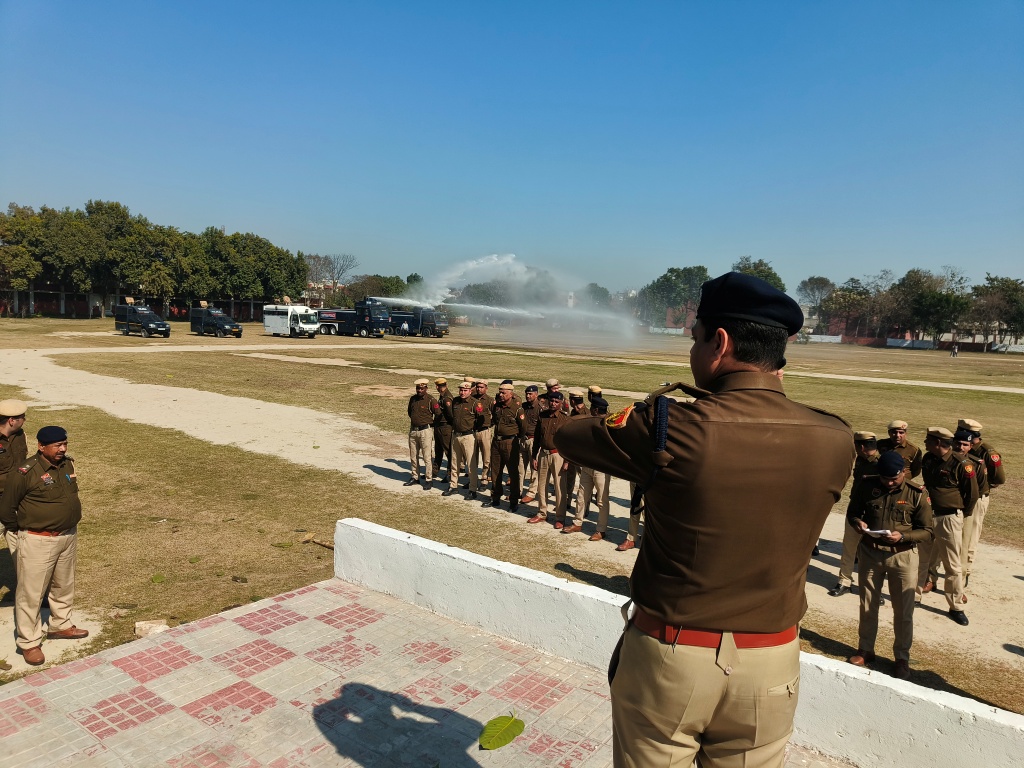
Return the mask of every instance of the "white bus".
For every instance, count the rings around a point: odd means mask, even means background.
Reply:
[[[315,311],[305,305],[266,305],[263,309],[263,320],[265,333],[269,333],[275,336],[288,335],[292,337],[305,336],[312,339],[316,336],[319,329],[319,322]]]

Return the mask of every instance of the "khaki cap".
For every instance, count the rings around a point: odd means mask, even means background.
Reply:
[[[863,431],[861,432],[856,432],[854,435],[854,442],[862,442],[873,441],[877,440],[877,435],[872,432]]]
[[[560,384],[559,380],[556,378],[549,378],[545,383],[546,386],[550,388],[550,387],[557,386]]]
[[[467,380],[465,380],[459,383],[459,389],[466,388],[473,388],[474,382]]]
[[[585,392],[581,389],[570,389],[568,395],[569,393],[570,398],[582,399],[585,398]]]
[[[958,422],[958,428],[965,429],[975,432],[982,432],[982,425],[975,420],[971,419],[961,418]]]
[[[23,401],[16,399],[7,399],[0,402],[0,417],[8,418],[20,416],[27,413],[27,404]]]
[[[501,391],[514,391],[514,386],[511,384],[502,384],[497,388]]]
[[[907,430],[909,427],[908,423],[902,420],[894,420],[888,424],[887,428],[888,430],[899,429]]]
[[[927,436],[948,441],[952,441],[953,437],[953,433],[948,429],[941,427],[929,427],[927,430]]]
[[[446,378],[444,377],[440,377],[435,379],[434,383],[436,384],[434,385],[445,385],[448,383]]]
[[[414,385],[418,386],[423,385],[428,385],[428,379],[424,378],[420,378],[414,381]]]
[[[588,388],[589,393],[598,394],[602,393],[602,388],[597,385],[590,385]]]

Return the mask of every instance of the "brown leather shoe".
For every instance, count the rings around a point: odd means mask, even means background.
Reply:
[[[528,504],[534,501],[536,497],[532,494],[528,493],[522,497],[520,501],[524,504]]]
[[[895,662],[895,666],[893,676],[898,679],[905,680],[909,680],[911,675],[908,660],[898,659]]]
[[[603,540],[605,538],[605,534],[602,532],[596,532],[589,537],[589,541],[594,542]]]
[[[563,528],[562,533],[565,534],[569,534],[581,531],[583,526],[574,524],[567,527]]]
[[[40,646],[36,646],[36,647],[24,649],[21,652],[26,663],[33,666],[38,666],[45,663],[45,657]]]
[[[929,593],[934,589],[935,585],[934,581],[930,579],[925,582],[922,588],[922,593]]]
[[[47,639],[53,640],[64,639],[76,640],[85,638],[89,636],[89,631],[73,626],[67,629],[58,631],[51,631],[47,633]]]
[[[553,526],[556,530],[560,530],[564,528],[564,523],[560,521],[556,521]]]
[[[848,659],[849,663],[861,667],[866,667],[875,661],[875,656],[874,652],[866,651],[859,649],[856,654]]]
[[[546,518],[539,515],[535,515],[527,520],[526,522],[532,524],[543,522]]]
[[[622,552],[627,551],[635,547],[635,543],[631,540],[627,540],[622,543],[616,547],[616,551]]]

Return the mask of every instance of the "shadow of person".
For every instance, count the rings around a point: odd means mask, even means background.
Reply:
[[[1024,656],[1024,650],[1021,646],[1009,643],[1005,643],[1003,646],[1004,650],[1017,655]]]
[[[3,540],[3,536],[0,535],[0,553],[0,602],[13,602],[16,585],[16,571],[14,561]]]
[[[469,755],[469,750],[475,748],[483,727],[479,722],[449,709],[417,703],[401,693],[385,691],[365,683],[353,682],[342,686],[336,698],[313,707],[312,714],[317,726],[339,755],[350,759],[365,768],[408,765],[428,767],[438,765],[448,768],[479,768],[480,764]]]
[[[366,464],[362,467],[369,470],[375,474],[388,479],[405,481],[410,478],[410,465],[408,461],[398,461],[394,459],[387,459],[388,463],[396,465],[400,469],[395,469],[377,464]]]
[[[610,576],[581,569],[567,563],[557,563],[553,566],[555,570],[572,576],[580,581],[600,588],[613,593],[628,596],[629,592],[629,580],[627,576],[621,575]]]

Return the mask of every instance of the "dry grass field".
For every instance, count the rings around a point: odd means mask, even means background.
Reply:
[[[77,407],[51,413],[32,410],[28,430],[56,421],[68,427],[80,469],[86,513],[79,565],[79,606],[104,620],[105,632],[93,643],[96,649],[129,640],[136,619],[167,618],[172,625],[331,576],[331,551],[301,541],[307,531],[329,540],[337,518],[356,516],[496,558],[626,593],[629,568],[625,560],[575,554],[569,563],[557,537],[532,536],[532,526],[492,526],[473,515],[432,509],[416,496],[382,493],[378,487],[316,463],[314,453],[305,464],[203,441],[181,431],[128,422],[94,407]],[[611,340],[599,336],[456,328],[447,340],[280,339],[262,336],[261,326],[246,325],[242,340],[194,337],[177,323],[169,340],[119,336],[112,332],[113,321],[4,320],[0,320],[0,358],[11,358],[1,350],[90,349],[85,353],[53,355],[60,366],[135,382],[216,393],[302,407],[355,419],[396,437],[408,428],[403,405],[416,375],[467,375],[524,382],[556,376],[568,387],[597,383],[620,394],[609,396],[613,408],[668,381],[691,381],[687,366],[688,338],[647,336]],[[1016,469],[1024,452],[1024,394],[986,391],[974,387],[1024,388],[1024,360],[1012,357],[899,350],[877,350],[835,345],[792,345],[784,384],[791,398],[837,412],[858,428],[884,433],[885,423],[898,416],[911,423],[911,440],[919,443],[927,425],[954,426],[958,416],[974,417],[985,425],[985,437],[1006,456],[1010,481],[1000,490],[986,525],[985,541],[1024,550],[1024,480]],[[977,661],[968,646],[953,649],[916,643],[917,665],[943,664],[944,675],[927,675],[921,683],[966,694],[1023,713],[1024,695],[1016,668]],[[856,629],[816,609],[807,613],[804,648],[840,658],[852,652],[845,639]],[[965,389],[816,377],[821,374],[951,384]],[[12,584],[8,558],[0,556],[0,584]],[[26,394],[0,382],[0,398]],[[288,423],[267,423],[269,433],[288,431]]]

